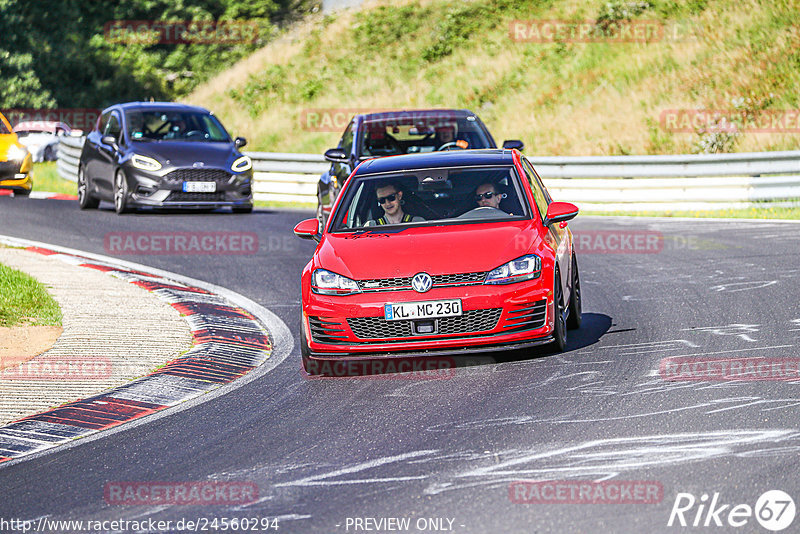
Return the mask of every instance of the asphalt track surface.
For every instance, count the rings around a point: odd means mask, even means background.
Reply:
[[[410,532],[432,531],[415,529],[420,518],[444,518],[442,529],[454,532],[626,532],[720,531],[767,532],[752,516],[738,529],[725,523],[733,505],[753,506],[766,490],[783,490],[800,504],[797,460],[800,449],[800,381],[770,380],[722,381],[664,380],[658,364],[665,357],[726,358],[796,358],[800,323],[800,225],[777,222],[579,218],[569,224],[575,233],[592,236],[592,248],[579,256],[584,296],[584,327],[570,333],[567,352],[557,355],[542,349],[520,354],[486,354],[479,365],[460,368],[448,379],[430,380],[347,378],[311,380],[302,377],[297,342],[288,357],[266,375],[212,401],[88,442],[0,468],[0,519],[171,520],[206,518],[279,518],[280,532],[376,532],[354,528],[353,518],[411,518]],[[103,254],[106,232],[221,231],[256,232],[261,248],[255,255],[122,255],[118,257],[220,285],[250,298],[278,315],[295,335],[299,327],[299,273],[313,251],[313,243],[293,238],[292,225],[313,214],[299,211],[258,211],[249,216],[224,213],[115,215],[109,205],[97,212],[80,212],[75,201],[18,199],[0,198],[0,229],[5,234]],[[259,487],[258,500],[246,506],[124,506],[107,504],[103,492],[109,481],[209,481],[253,482]],[[512,503],[508,486],[519,480],[582,481],[648,481],[664,488],[660,504]],[[690,526],[704,493],[727,507],[719,516],[725,527],[685,528],[666,526],[678,493],[691,493],[699,502],[684,514]],[[660,248],[633,253],[602,253],[610,235],[634,235],[643,232],[660,236]],[[786,531],[798,531],[799,518]]]

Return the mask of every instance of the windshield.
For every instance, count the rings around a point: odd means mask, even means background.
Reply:
[[[359,154],[363,157],[376,157],[447,150],[494,148],[484,130],[474,117],[457,117],[446,115],[436,115],[417,117],[400,115],[393,117],[385,117],[365,120],[359,132]]]
[[[207,113],[187,111],[146,111],[137,110],[133,111],[126,111],[127,134],[132,141],[196,141],[231,142],[230,137],[220,122],[212,115]]]
[[[408,172],[357,177],[348,185],[343,200],[336,213],[332,231],[341,231],[385,225],[410,224],[421,226],[476,221],[492,221],[527,218],[529,211],[518,176],[513,166],[501,167],[467,167],[412,170]]]

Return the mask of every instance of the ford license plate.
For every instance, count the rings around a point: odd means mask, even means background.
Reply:
[[[183,192],[189,192],[210,193],[216,191],[216,182],[205,182],[200,181],[196,182],[183,182]]]
[[[400,303],[387,303],[384,307],[386,321],[394,321],[414,319],[425,319],[458,316],[462,316],[462,308],[460,299],[453,299],[449,300],[444,300]]]

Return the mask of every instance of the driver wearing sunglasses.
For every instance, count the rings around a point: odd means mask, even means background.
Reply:
[[[477,187],[474,199],[478,206],[479,207],[491,207],[496,209],[500,209],[500,202],[506,195],[499,193],[495,185],[491,183],[483,183]]]
[[[423,217],[414,216],[404,213],[402,206],[404,202],[402,200],[403,192],[394,184],[387,184],[376,189],[377,204],[383,209],[384,215],[376,220],[370,220],[366,222],[366,226],[394,224],[423,221]]]

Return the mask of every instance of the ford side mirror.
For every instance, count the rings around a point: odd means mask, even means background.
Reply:
[[[247,143],[246,139],[243,137],[236,137],[234,141],[234,144],[237,149],[244,147]]]
[[[345,151],[339,148],[334,148],[327,150],[324,154],[325,159],[331,162],[336,163],[347,163],[349,159],[349,155],[345,153]]]
[[[524,143],[520,140],[505,140],[503,143],[503,149],[509,149],[507,150],[516,149],[522,152],[524,149]]]
[[[320,223],[318,219],[314,218],[305,220],[297,224],[294,228],[295,235],[303,239],[312,239],[319,242],[321,237],[320,228]]]
[[[101,141],[103,144],[111,146],[114,150],[118,150],[118,146],[116,138],[113,136],[108,135],[103,137],[102,136]]]
[[[579,211],[578,207],[573,204],[565,202],[551,202],[548,207],[545,219],[543,225],[548,226],[554,223],[565,222],[570,220],[577,216]]]

